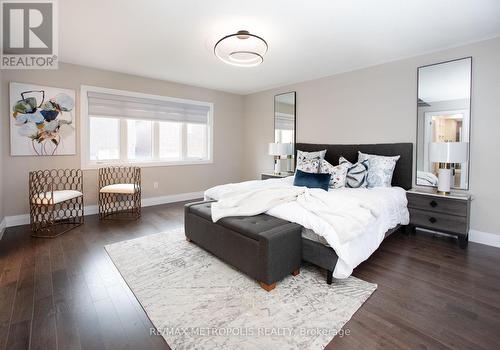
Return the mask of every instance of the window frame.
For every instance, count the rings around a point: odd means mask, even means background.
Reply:
[[[142,167],[173,166],[209,164],[213,164],[213,136],[214,114],[214,104],[210,102],[198,101],[189,99],[185,99],[121,90],[85,85],[81,85],[80,105],[81,111],[80,129],[81,129],[80,139],[81,151],[81,165],[82,169],[96,169],[106,166],[124,166],[133,165]],[[171,159],[145,160],[126,160],[121,157],[128,152],[122,147],[127,144],[126,139],[122,140],[123,136],[123,125],[128,119],[133,120],[137,119],[115,116],[119,119],[120,125],[120,160],[108,160],[96,161],[90,159],[90,117],[88,113],[88,92],[97,92],[114,94],[123,96],[154,99],[171,102],[190,103],[188,104],[207,106],[209,110],[207,125],[207,159],[186,158],[187,140],[186,133],[181,130],[181,159],[177,160]],[[155,136],[152,143],[154,155],[158,146],[159,127],[153,126],[153,133]],[[162,120],[153,118],[143,120],[149,120],[158,125]],[[186,122],[182,122],[181,129],[187,129]],[[114,118],[109,116],[96,116],[94,117],[101,117]]]

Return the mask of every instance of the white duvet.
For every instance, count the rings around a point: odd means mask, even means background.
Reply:
[[[367,207],[378,207],[377,213],[373,220],[367,221],[363,232],[348,240],[342,238],[329,221],[323,219],[313,211],[307,209],[296,201],[290,201],[274,206],[265,212],[268,214],[289,221],[297,223],[323,237],[336,252],[339,258],[333,274],[334,278],[348,278],[352,273],[353,269],[366,259],[377,249],[384,238],[385,233],[399,224],[405,225],[409,223],[406,194],[402,188],[394,187],[390,188],[356,189],[347,188],[330,190],[328,193],[324,192],[324,196],[330,197],[336,204],[339,197],[348,198],[366,203]],[[268,188],[293,188],[293,176],[281,179],[257,180],[218,186],[208,189],[205,193],[205,198],[218,200],[233,194]]]
[[[328,192],[318,188],[297,187],[293,186],[285,187],[279,187],[255,189],[244,191],[237,191],[221,196],[211,207],[212,221],[217,222],[220,218],[236,216],[252,216],[267,212],[276,207],[293,202],[299,204],[302,208],[326,222],[336,234],[339,243],[343,244],[363,234],[369,226],[373,224],[380,214],[378,203],[353,196],[348,191],[334,191]]]

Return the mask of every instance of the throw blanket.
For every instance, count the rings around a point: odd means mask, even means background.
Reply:
[[[296,202],[303,208],[327,222],[337,233],[340,242],[345,243],[363,234],[368,226],[374,223],[379,215],[378,209],[373,205],[342,191],[333,191],[327,192],[320,189],[311,189],[295,186],[286,188],[281,187],[256,189],[231,193],[223,196],[216,202],[212,204],[212,220],[216,222],[223,217],[238,216],[251,216],[260,214],[285,203]]]
[[[331,248],[335,250],[339,258],[333,273],[335,278],[348,278],[352,273],[353,269],[368,258],[379,246],[388,230],[399,224],[405,225],[409,223],[409,213],[407,207],[406,191],[400,187],[384,188],[347,188],[332,190],[328,192],[321,191],[314,196],[324,199],[318,199],[318,203],[329,201],[325,196],[336,196],[332,201],[339,201],[343,205],[353,198],[357,198],[365,208],[376,209],[372,212],[377,216],[376,221],[363,229],[364,233],[356,238],[344,243],[340,242],[339,235],[331,225],[314,213],[304,208],[299,202],[299,198],[276,206],[268,210],[266,214],[285,220],[296,223],[309,230],[325,238]],[[293,176],[286,178],[248,181],[211,187],[204,194],[206,199],[220,200],[232,194],[240,194],[258,189],[277,188],[283,189],[293,188]],[[306,192],[313,192],[316,190],[310,189]],[[347,211],[346,215],[353,214]]]

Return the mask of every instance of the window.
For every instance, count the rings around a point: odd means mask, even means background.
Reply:
[[[206,157],[206,138],[207,130],[206,125],[196,124],[187,124],[187,156],[190,158],[202,158]]]
[[[90,147],[90,158],[92,161],[105,160],[116,160],[120,158],[120,146],[119,119],[113,118],[108,118],[90,117],[90,130],[94,130],[90,135],[89,145]]]
[[[275,142],[280,143],[293,143],[294,141],[294,130],[290,130],[276,129],[275,132]]]
[[[154,135],[153,134],[153,122],[146,120],[127,120],[127,159],[132,160],[151,160],[153,157],[153,147],[152,143]]]
[[[279,112],[275,111],[275,142],[280,143],[294,143],[295,129],[295,115],[287,113]]]
[[[82,168],[95,168],[103,165],[136,164],[146,166],[203,163],[211,162],[212,157],[212,135],[213,105],[209,103],[155,96],[123,91],[83,86],[82,91]]]
[[[181,159],[181,155],[182,129],[182,123],[174,122],[159,122],[159,152],[160,158],[167,159]]]

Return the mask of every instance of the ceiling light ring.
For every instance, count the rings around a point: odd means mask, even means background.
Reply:
[[[250,51],[241,50],[239,51],[234,51],[229,54],[230,57],[235,54],[243,53],[250,54],[254,55],[259,57],[261,61],[261,64],[264,60],[264,59],[262,55],[256,52]]]
[[[225,36],[219,40],[217,42],[214,46],[214,54],[216,54],[216,49],[219,44],[220,43],[224,40],[229,38],[237,36],[241,36],[243,34],[250,37],[253,37],[262,41],[265,45],[266,50],[265,50],[264,54],[267,53],[267,52],[269,48],[267,42],[261,37],[257,35],[249,33],[248,31],[241,30],[236,33],[230,34]]]
[[[224,57],[220,56],[217,52],[217,48],[221,42],[225,40],[233,37],[237,37],[241,40],[245,40],[251,37],[256,39],[263,43],[265,48],[261,53],[253,51],[241,50],[238,52],[243,52],[247,53],[252,54],[259,57],[260,61],[257,66],[265,61],[263,57],[267,52],[269,48],[268,43],[261,37],[257,35],[253,34],[248,31],[244,30],[239,30],[238,32],[231,34],[225,36],[218,40],[214,46],[214,55],[222,61],[228,64],[233,64],[233,65],[245,67],[244,65],[235,64],[228,62]],[[252,67],[257,65],[247,65],[246,67]],[[232,54],[238,51],[236,51],[230,53]],[[243,35],[247,38],[242,38]]]

